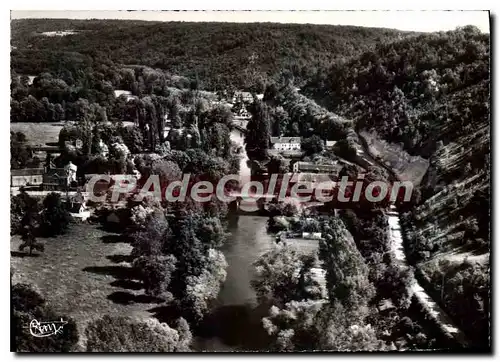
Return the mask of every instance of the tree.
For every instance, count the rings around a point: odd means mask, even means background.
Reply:
[[[270,135],[270,124],[267,106],[258,100],[254,104],[251,111],[252,117],[247,126],[247,132],[245,136],[246,150],[250,158],[255,158],[258,160],[262,160],[266,158],[269,147]]]
[[[324,220],[321,227],[323,239],[320,243],[320,250],[319,255],[324,264],[326,271],[326,278],[329,297],[332,302],[337,301],[350,310],[361,310],[366,307],[368,303],[374,294],[373,286],[368,279],[368,274],[369,270],[356,246],[352,237],[346,229],[343,223],[338,219]]]
[[[67,231],[69,224],[70,220],[70,216],[65,206],[62,202],[61,197],[58,193],[53,192],[47,195],[43,201],[43,210],[41,216],[41,227],[43,235],[51,236],[63,234]]]
[[[28,226],[22,230],[21,235],[23,242],[19,247],[19,251],[23,251],[25,248],[29,248],[29,255],[32,256],[33,249],[34,250],[42,252],[44,251],[44,246],[42,243],[38,243],[34,234],[34,228]]]
[[[36,199],[31,197],[24,189],[21,189],[21,192],[17,195],[11,197],[11,211],[10,215],[11,225],[11,234],[20,233],[24,227],[28,226],[32,226],[34,227],[37,220],[38,214],[38,203]]]
[[[230,152],[231,143],[230,136],[230,131],[228,127],[224,124],[216,123],[206,130],[205,135],[202,140],[203,148],[210,153],[215,154],[216,156],[225,158],[229,156]]]
[[[171,328],[165,323],[161,323],[155,319],[140,320],[128,317],[106,315],[98,319],[90,322],[85,329],[86,343],[86,352],[188,352],[192,337],[189,328],[185,320],[181,318],[177,321],[178,329]]]
[[[223,254],[218,250],[223,244],[227,235],[223,225],[218,217],[209,216],[203,212],[203,209],[189,206],[189,202],[172,203],[170,210],[172,214],[167,223],[163,213],[151,214],[144,228],[132,234],[133,256],[138,258],[134,263],[144,281],[146,290],[149,294],[170,299],[171,293],[180,313],[194,323],[200,322],[204,314],[208,312],[208,302],[217,297],[221,284],[225,279],[225,270],[227,266]]]
[[[27,144],[27,140],[25,135],[20,132],[15,132],[17,133],[11,131],[10,136],[10,144],[11,160],[10,158],[11,169],[19,169],[27,167],[31,159],[31,152],[30,148]]]
[[[313,135],[312,137],[306,138],[302,140],[301,145],[302,150],[307,154],[305,155],[311,155],[315,154],[320,153],[323,151],[324,147],[324,143],[320,137],[316,135]]]
[[[46,304],[45,300],[31,285],[23,284],[16,284],[11,287],[11,304],[12,308],[11,329],[13,344],[16,352],[69,352],[75,350],[78,339],[78,332],[76,324],[73,319],[55,313],[50,306]],[[58,321],[61,320],[67,322],[62,328],[61,333],[54,335],[41,338],[34,337],[30,332],[30,324],[34,319],[39,322],[50,321]]]
[[[366,325],[354,312],[346,309],[339,303],[329,303],[322,301],[303,300],[289,302],[282,308],[272,306],[268,317],[263,318],[263,324],[268,333],[275,338],[270,348],[279,351],[379,351],[386,348],[382,341],[377,338],[375,331],[370,325]]]
[[[271,155],[271,156],[268,163],[267,164],[267,170],[270,175],[275,174],[281,174],[279,175],[286,173],[288,170],[288,165],[285,159],[280,155],[274,156],[276,155]]]
[[[314,280],[309,280],[309,284],[304,284],[304,276],[314,264],[314,257],[310,258],[299,254],[294,249],[287,245],[278,244],[278,246],[260,257],[254,264],[256,276],[251,283],[256,292],[258,299],[260,303],[267,303],[282,307],[291,300],[318,299],[322,297],[320,288],[316,285]],[[312,290],[319,292],[311,295]]]
[[[171,277],[175,269],[176,259],[171,255],[165,256],[156,255],[152,256],[142,256],[134,260],[133,267],[137,269],[144,283],[145,294],[166,299],[170,296],[167,290],[170,283]]]
[[[133,248],[131,254],[132,256],[137,257],[145,256],[148,257],[160,256],[162,253],[165,247],[166,238],[170,235],[171,231],[167,222],[163,214],[157,213],[152,213],[144,218],[146,224],[142,225],[135,225],[139,230],[135,232],[131,235]]]
[[[155,175],[159,175],[160,182],[163,186],[174,181],[182,179],[182,172],[179,167],[175,162],[171,161],[159,160],[153,161],[151,173]]]
[[[134,126],[135,127],[123,127],[120,132],[124,142],[126,146],[127,146],[131,153],[138,153],[142,151],[144,146],[144,143],[142,134],[138,128]]]
[[[220,251],[213,249],[209,249],[203,261],[205,267],[200,275],[191,275],[186,278],[186,289],[185,294],[180,302],[180,306],[181,310],[185,311],[190,319],[199,322],[209,310],[209,301],[215,300],[219,294],[220,288],[226,277],[226,273],[227,263],[224,256]]]
[[[282,105],[272,109],[271,114],[271,123],[272,135],[278,137],[284,135],[287,131],[289,127],[290,118],[287,112],[283,109]]]

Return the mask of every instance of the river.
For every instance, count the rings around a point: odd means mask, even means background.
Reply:
[[[250,284],[254,274],[252,264],[264,253],[272,248],[275,243],[274,236],[267,234],[267,218],[259,216],[239,216],[231,215],[229,222],[229,230],[231,234],[222,250],[228,263],[226,280],[222,286],[217,299],[200,337],[196,341],[196,349],[208,351],[256,350],[265,348],[267,341],[267,336],[261,326],[261,318],[267,313],[267,308],[257,308],[256,295]],[[242,147],[242,158],[240,162],[240,176],[244,178],[250,178],[250,170],[247,164],[248,158],[244,149],[244,141],[243,134],[237,130],[233,130],[231,134],[231,140]]]

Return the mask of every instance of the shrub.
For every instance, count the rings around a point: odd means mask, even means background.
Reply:
[[[16,284],[11,289],[12,312],[11,325],[11,329],[13,349],[17,352],[66,352],[73,351],[78,341],[78,334],[75,322],[71,319],[55,313],[50,307],[46,305],[44,298],[31,286],[26,284]],[[59,321],[61,319],[68,322],[62,327],[62,333],[42,338],[33,336],[30,332],[30,322],[36,319],[39,322]]]
[[[192,337],[186,321],[182,318],[178,320],[178,330],[171,328],[165,323],[161,323],[155,319],[137,320],[132,318],[119,316],[113,317],[106,315],[101,318],[93,321],[88,324],[85,331],[87,352],[170,352],[189,351],[189,346]]]

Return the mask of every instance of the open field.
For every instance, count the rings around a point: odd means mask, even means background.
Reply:
[[[26,122],[17,122],[13,123],[10,123],[10,130],[16,132],[21,132],[25,134],[27,138],[28,144],[34,146],[44,146],[48,143],[54,143],[58,142],[60,132],[64,125],[68,123],[64,122],[50,122],[46,123]],[[123,122],[123,126],[129,127],[134,125],[133,122],[128,122]]]
[[[64,126],[64,122],[37,123],[29,122],[24,122],[20,123],[16,122],[17,123],[10,123],[10,130],[16,132],[21,132],[25,134],[27,138],[29,144],[35,146],[42,146],[48,143],[53,143],[58,142],[58,139],[60,131]]]
[[[37,256],[29,256],[17,251],[21,241],[18,235],[11,237],[11,268],[13,272],[13,283],[29,283],[36,286],[56,312],[73,317],[76,321],[79,328],[83,329],[86,322],[93,318],[99,317],[105,314],[127,316],[148,317],[152,314],[147,310],[158,306],[157,302],[144,294],[142,284],[133,278],[129,255],[132,247],[122,241],[120,235],[103,231],[97,225],[74,224],[66,235],[55,238],[38,239],[45,244],[45,251]]]

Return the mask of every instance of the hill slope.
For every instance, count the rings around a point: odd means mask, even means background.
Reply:
[[[440,303],[478,346],[489,345],[489,293],[490,211],[490,56],[489,36],[470,26],[444,33],[426,34],[382,45],[344,64],[338,63],[309,83],[304,90],[331,110],[354,120],[359,131],[374,132],[389,145],[397,146],[411,155],[423,157],[429,161],[429,167],[421,182],[416,204],[401,205],[400,210],[405,211],[402,220],[406,235],[406,252],[416,266],[422,281]]]
[[[27,19],[11,21],[12,37],[12,65],[16,72],[24,74],[37,74],[46,70],[57,71],[61,64],[61,56],[77,59],[81,67],[91,65],[95,62],[112,62],[120,64],[139,64],[163,69],[173,73],[199,79],[207,89],[230,85],[240,88],[256,83],[261,85],[269,77],[276,76],[283,70],[289,70],[299,83],[315,74],[316,70],[328,66],[335,61],[353,56],[374,48],[378,42],[400,38],[408,34],[397,30],[344,26],[255,23],[242,24],[230,23],[195,23],[92,20],[88,21],[61,19]],[[44,36],[42,32],[70,30],[74,30],[76,34],[64,36]]]

